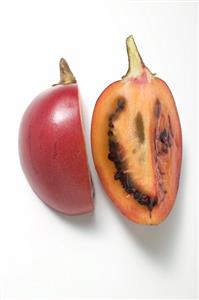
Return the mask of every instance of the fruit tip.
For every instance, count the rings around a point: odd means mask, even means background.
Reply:
[[[129,35],[126,39],[126,41],[131,40],[135,41],[134,40],[134,39],[133,35]]]
[[[62,57],[60,59],[60,63],[65,62],[67,61]]]

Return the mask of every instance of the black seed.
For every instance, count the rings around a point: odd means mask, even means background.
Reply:
[[[121,171],[120,179],[123,184],[126,185],[126,174],[122,172]]]
[[[124,186],[126,191],[128,192],[126,193],[133,193],[133,189],[134,190],[132,182],[130,176],[128,174],[124,174],[123,178],[124,182]]]
[[[134,194],[134,198],[137,199],[141,198],[140,197],[140,192],[136,191]]]
[[[116,162],[114,163],[118,166],[122,165],[122,161],[120,159],[117,154],[115,155],[117,155],[114,162]]]
[[[157,204],[157,198],[151,198],[149,203],[148,206],[150,210],[154,208],[153,207]]]
[[[148,203],[142,198],[138,200],[139,204],[144,205],[148,205]]]
[[[113,136],[113,133],[110,129],[108,132],[108,136]]]
[[[131,187],[132,183],[129,175],[127,173],[126,176],[126,183],[127,187]]]
[[[145,203],[142,199],[142,195],[140,194],[139,198],[136,200],[143,205],[145,205]]]
[[[146,195],[142,195],[142,199],[141,197],[142,202],[146,204],[147,206],[149,201],[150,201],[150,197]]]
[[[117,105],[119,109],[119,110],[123,110],[124,109],[126,100],[124,99],[119,99],[117,103]]]
[[[119,164],[118,162],[117,166],[115,163],[115,165],[118,171],[122,172],[122,168],[123,170],[122,165],[123,164]],[[120,179],[121,181],[121,178]]]
[[[132,194],[133,192],[133,188],[132,187],[128,187],[127,186],[126,191],[128,194]]]
[[[159,139],[160,137],[161,142],[164,142],[168,137],[168,133],[166,129],[164,129],[160,134]]]
[[[108,155],[108,159],[112,161],[114,161],[116,158],[116,154],[112,152],[111,151]]]
[[[119,180],[121,178],[122,172],[121,171],[117,171],[114,176],[115,181],[116,180]]]
[[[167,130],[165,128],[160,134],[159,138],[162,143],[167,145],[169,141],[169,134]]]

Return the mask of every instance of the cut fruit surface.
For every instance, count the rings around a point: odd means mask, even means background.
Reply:
[[[91,134],[92,150],[94,161],[98,174],[107,193],[119,209],[130,219],[137,223],[148,224],[158,224],[165,219],[172,207],[177,193],[180,171],[182,151],[182,141],[180,124],[174,100],[172,95],[167,85],[160,79],[156,77],[145,67],[131,36],[127,41],[127,45],[130,65],[132,58],[138,61],[132,63],[129,67],[127,74],[123,79],[112,84],[104,90],[97,102],[93,113]],[[136,51],[136,54],[132,55],[131,51]],[[136,70],[136,72],[133,71],[133,65]]]

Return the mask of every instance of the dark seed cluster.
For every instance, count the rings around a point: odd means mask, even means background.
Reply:
[[[147,206],[151,211],[153,208],[157,203],[157,198],[152,198],[145,194],[144,194],[137,189],[134,185],[128,173],[124,173],[124,171],[117,171],[115,174],[114,179],[116,180],[120,180],[121,183],[126,192],[131,195],[137,200],[139,204]]]
[[[168,153],[168,148],[172,147],[171,146],[171,138],[169,132],[165,129],[160,133],[159,138],[159,139],[162,144],[162,150],[164,153]]]
[[[113,122],[118,118],[119,114],[125,107],[125,99],[119,99],[117,105],[117,107],[114,113],[109,116],[109,128],[108,132],[109,142],[109,150],[108,159],[112,161],[116,167],[117,171],[114,176],[115,181],[116,180],[120,180],[121,183],[126,192],[131,195],[136,199],[139,204],[147,206],[150,212],[157,203],[157,198],[152,198],[145,194],[144,194],[137,189],[133,183],[133,182],[129,174],[126,172],[127,168],[127,163],[122,157],[121,152],[121,148],[114,135],[113,130],[114,126]]]

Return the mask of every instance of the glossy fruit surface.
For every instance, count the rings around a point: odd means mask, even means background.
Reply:
[[[79,93],[77,83],[63,58],[60,62],[61,74],[61,82],[36,97],[26,110],[21,123],[19,135],[19,151],[22,168],[34,192],[49,206],[65,214],[72,215],[80,214],[89,212],[93,209],[92,188],[91,178],[88,167],[81,117],[79,102]]]
[[[129,59],[129,69],[126,75],[119,81],[115,82],[106,88],[100,96],[95,106],[92,121],[91,136],[92,150],[95,166],[104,188],[114,203],[124,215],[134,222],[142,224],[158,224],[162,222],[170,212],[175,200],[178,188],[180,173],[182,153],[182,139],[180,123],[175,103],[172,94],[165,82],[158,78],[147,69],[142,60],[131,35],[127,40],[127,48]]]

